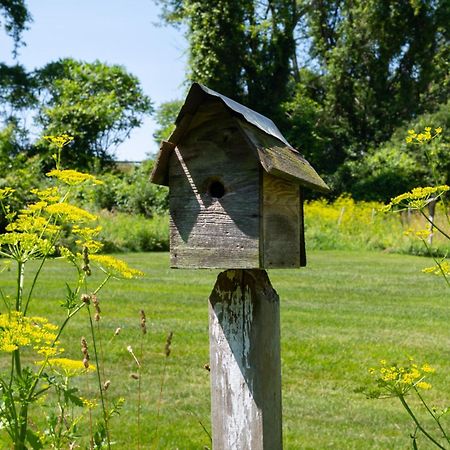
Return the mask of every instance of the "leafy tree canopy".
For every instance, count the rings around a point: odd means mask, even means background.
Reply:
[[[91,63],[82,62],[71,59],[62,59],[48,64],[34,74],[34,80],[37,86],[40,102],[36,122],[42,129],[42,135],[55,135],[65,133],[76,137],[63,153],[63,163],[72,167],[85,168],[91,166],[96,159],[102,166],[112,159],[111,151],[127,137],[133,128],[141,125],[143,117],[153,111],[150,100],[143,92],[137,78],[127,72],[122,66],[105,64],[98,61]],[[46,143],[43,139],[37,147],[40,152],[46,149],[50,152]]]
[[[393,2],[374,0],[357,0],[350,2],[342,0],[221,0],[212,3],[206,0],[159,0],[166,21],[173,24],[184,24],[189,45],[189,79],[200,82],[243,103],[275,120],[294,146],[299,147],[334,187],[344,190],[351,190],[345,162],[359,160],[372,148],[387,140],[397,127],[428,111],[435,111],[449,99],[450,21],[450,2],[446,0],[401,0]]]
[[[27,28],[27,24],[32,20],[31,16],[26,6],[26,0],[0,0],[0,25],[13,40],[15,44],[15,51],[17,50],[17,46],[21,43],[21,33]]]
[[[175,128],[175,121],[178,114],[183,104],[183,100],[174,100],[167,102],[163,103],[156,109],[155,116],[155,120],[160,127],[154,132],[153,137],[156,143],[158,144],[162,141],[167,139]]]
[[[295,1],[285,0],[258,2],[251,0],[220,0],[213,2],[206,0],[159,0],[163,7],[163,17],[171,24],[185,24],[189,43],[189,79],[205,84],[209,87],[246,104],[261,112],[272,116],[276,113],[281,102],[285,100],[293,57],[295,53],[294,31],[299,15]]]

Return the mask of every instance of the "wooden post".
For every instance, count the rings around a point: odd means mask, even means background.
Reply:
[[[209,302],[210,352],[212,420],[213,450],[282,450],[281,393],[280,329],[279,320],[279,298],[272,286],[265,270],[254,269],[227,270],[219,274]]]

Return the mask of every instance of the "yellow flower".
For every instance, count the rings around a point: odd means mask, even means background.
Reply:
[[[6,198],[12,194],[12,193],[16,191],[10,187],[5,187],[7,188],[0,188],[0,201]]]
[[[66,358],[49,358],[47,362],[50,367],[57,372],[62,369],[66,376],[74,376],[86,373],[89,371],[93,371],[96,369],[95,365],[89,364],[88,368],[85,367],[83,361],[79,360],[74,360]],[[42,364],[42,362],[39,363]]]
[[[66,219],[72,222],[94,221],[97,217],[85,210],[75,206],[68,203],[63,202],[49,205],[46,209],[50,214],[56,214],[61,216],[65,216]]]
[[[435,129],[435,133],[437,134],[441,134],[442,133],[442,129],[443,128],[439,127]]]
[[[106,255],[97,255],[93,254],[95,255],[90,255],[90,259],[98,264],[103,271],[109,275],[118,278],[125,278],[130,279],[135,277],[139,277],[145,275],[141,271],[131,268],[123,261],[114,257]]]
[[[69,143],[74,139],[74,137],[67,134],[63,134],[58,136],[50,135],[44,136],[44,139],[48,140],[49,142],[53,144],[60,149]]]
[[[435,371],[436,370],[432,367],[428,365],[430,364],[426,363],[422,366],[422,371],[428,373],[434,373]]]
[[[430,198],[438,198],[442,196],[445,192],[449,191],[450,187],[447,185],[439,185],[441,186],[425,187],[421,187],[415,188],[408,192],[391,199],[391,203],[387,206],[391,208],[394,206],[398,206],[404,208],[421,209],[427,205]]]
[[[0,328],[2,332],[0,335],[0,351],[9,353],[22,347],[31,347],[39,353],[48,356],[60,352],[59,344],[56,340],[56,336],[55,331],[59,328],[55,325],[49,323],[47,319],[39,317],[25,317],[19,312],[14,311],[8,314],[4,314],[0,315]]]
[[[419,230],[415,232],[416,236],[420,239],[424,240],[428,239],[431,233],[431,231],[429,230]]]
[[[443,273],[446,275],[450,275],[450,264],[446,261],[442,261],[438,264],[434,266],[422,269],[423,274],[424,273],[428,273],[438,275],[442,275]]]
[[[70,169],[64,170],[55,169],[45,174],[49,177],[54,177],[71,186],[79,185],[88,181],[92,182],[92,183],[97,185],[99,184],[103,184],[103,182],[92,175],[76,171],[77,170],[68,170]]]
[[[431,384],[427,382],[422,381],[418,383],[415,386],[419,388],[424,390],[428,390],[432,388],[432,386]]]
[[[81,397],[80,398],[82,401],[84,406],[89,409],[93,409],[97,406],[97,402],[94,398],[94,400],[91,400]]]

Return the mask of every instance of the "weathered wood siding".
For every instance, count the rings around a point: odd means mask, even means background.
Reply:
[[[270,175],[263,171],[262,176],[262,215],[263,219],[262,224],[262,246],[263,262],[262,267],[267,268],[275,267],[280,268],[299,267],[305,264],[301,264],[302,232],[302,213],[300,199],[300,189],[298,184]]]
[[[279,298],[264,270],[227,270],[219,275],[210,297],[209,310],[212,428],[213,450],[282,450],[281,379]]]
[[[259,173],[259,161],[240,132],[235,120],[220,102],[212,101],[202,104],[189,125],[188,131],[184,134],[170,159],[169,173],[170,185],[170,218],[171,266],[181,268],[259,268],[259,230],[260,226]],[[209,183],[214,180],[222,182],[226,193],[220,198],[214,198],[208,192]]]

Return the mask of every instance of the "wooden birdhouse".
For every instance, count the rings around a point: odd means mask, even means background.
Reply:
[[[176,120],[176,128],[167,141],[163,140],[151,178],[153,183],[169,186],[170,218],[170,244],[171,266],[175,268],[232,268],[239,269],[288,268],[304,266],[306,262],[304,238],[302,187],[325,191],[329,188],[311,166],[286,140],[272,121],[258,113],[204,86],[194,83],[191,88]]]

